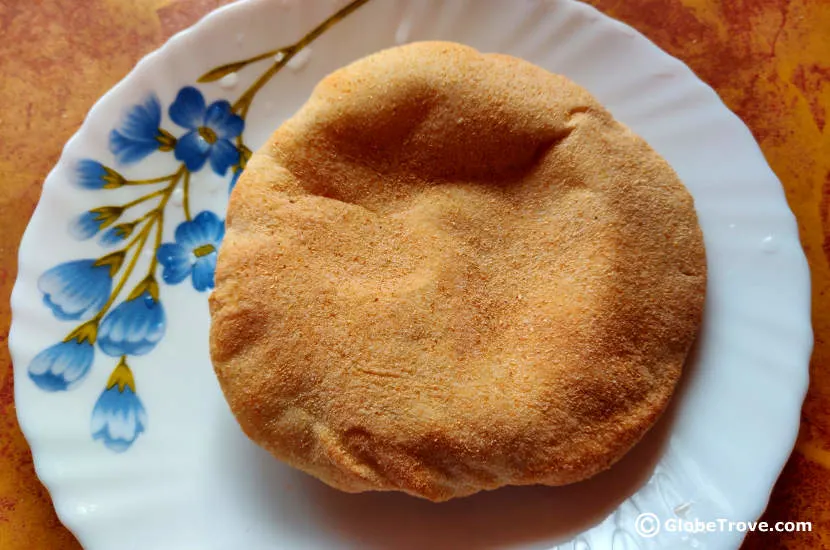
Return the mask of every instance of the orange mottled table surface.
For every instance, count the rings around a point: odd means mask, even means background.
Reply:
[[[749,125],[771,165],[783,182],[789,202],[798,219],[801,237],[813,274],[813,319],[817,343],[811,366],[811,385],[804,408],[798,445],[773,493],[766,519],[813,521],[813,533],[750,535],[744,549],[830,549],[830,364],[830,294],[830,11],[830,1],[820,0],[590,0],[596,7],[640,30],[668,52],[685,61],[704,80],[716,88],[726,103]],[[93,103],[128,72],[140,57],[161,45],[172,33],[188,26],[223,0],[89,0],[85,2],[2,0],[0,8],[0,187],[0,341],[6,341],[10,319],[9,297],[16,273],[16,253],[21,236],[39,196],[43,179]],[[0,349],[0,549],[75,549],[79,545],[57,520],[47,494],[34,475],[30,453],[17,425],[14,408],[12,367],[5,344]]]

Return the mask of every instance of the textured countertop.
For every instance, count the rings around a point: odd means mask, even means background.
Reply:
[[[817,340],[811,367],[811,381],[796,449],[776,486],[765,520],[813,521],[813,533],[757,534],[747,538],[744,549],[830,549],[830,352],[828,324],[830,320],[830,104],[830,2],[822,0],[590,0],[595,6],[641,31],[669,53],[685,61],[747,123],[784,186],[789,203],[798,218],[801,237],[813,274],[813,321]],[[56,519],[48,495],[35,476],[28,447],[18,428],[14,409],[12,365],[5,345],[10,321],[9,297],[15,278],[18,243],[37,201],[44,178],[94,102],[125,75],[143,55],[161,46],[167,38],[224,2],[220,0],[88,0],[83,2],[4,0],[0,3],[0,258],[0,352],[0,547],[4,550],[74,550],[80,546]]]

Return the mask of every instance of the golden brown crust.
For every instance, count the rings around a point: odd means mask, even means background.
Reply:
[[[414,44],[380,52],[333,73],[318,85],[308,103],[253,156],[231,198],[211,304],[211,353],[220,384],[245,433],[279,458],[345,491],[396,490],[439,501],[509,484],[566,484],[587,478],[612,465],[638,441],[666,407],[701,320],[706,278],[703,242],[691,198],[670,167],[645,142],[618,123],[588,93],[566,79],[513,57],[481,54],[465,46],[438,42]]]

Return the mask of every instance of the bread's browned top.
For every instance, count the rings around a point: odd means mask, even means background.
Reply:
[[[318,85],[308,103],[253,156],[231,198],[212,300],[211,351],[218,379],[245,433],[278,457],[346,491],[395,489],[438,501],[508,484],[564,484],[589,477],[616,461],[644,434],[667,404],[700,323],[705,287],[705,253],[691,198],[670,167],[645,142],[618,123],[589,94],[565,78],[509,56],[480,54],[468,47],[447,43],[419,43],[380,52],[333,73]]]

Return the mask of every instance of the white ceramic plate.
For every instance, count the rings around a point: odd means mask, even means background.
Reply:
[[[512,547],[597,549],[662,548],[736,548],[744,535],[740,531],[700,534],[661,532],[651,538],[638,535],[634,520],[645,511],[664,519],[749,521],[759,517],[796,437],[811,345],[808,269],[782,189],[747,129],[693,73],[636,32],[584,5],[567,0],[547,2],[372,0],[325,30],[299,51],[288,48],[345,4],[338,1],[250,1],[223,8],[169,41],[96,104],[44,184],[43,195],[21,245],[19,275],[12,299],[14,319],[10,340],[15,365],[16,399],[20,423],[33,449],[38,474],[50,490],[60,518],[89,549],[451,548]],[[330,71],[367,54],[405,41],[443,39],[522,57],[581,83],[668,160],[694,195],[706,241],[710,277],[703,331],[672,408],[641,445],[612,470],[586,483],[564,488],[510,488],[438,505],[395,494],[343,495],[271,459],[242,436],[221,395],[209,362],[207,301],[229,183],[252,150],[305,101],[315,83]],[[253,94],[245,93],[269,68],[287,64]],[[216,67],[259,56],[261,60],[216,71],[203,83],[199,78]]]

